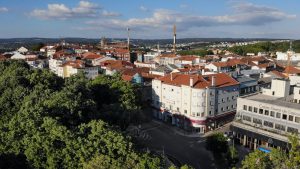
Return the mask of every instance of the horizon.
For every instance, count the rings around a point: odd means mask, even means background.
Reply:
[[[23,38],[42,37],[46,38],[77,37],[91,39],[96,37],[127,38],[126,28],[129,27],[131,31],[130,34],[133,39],[171,39],[173,35],[172,27],[175,23],[177,26],[177,35],[178,39],[194,38],[231,38],[260,39],[300,39],[300,30],[296,28],[300,26],[299,16],[300,12],[293,7],[300,5],[300,1],[292,0],[271,2],[267,0],[258,1],[254,0],[231,0],[209,1],[186,0],[186,1],[175,0],[171,2],[168,0],[159,1],[133,0],[128,3],[115,0],[110,1],[82,0],[66,1],[68,0],[54,1],[47,0],[41,1],[30,0],[22,1],[13,0],[0,2],[0,18],[4,24],[0,28],[0,39]]]

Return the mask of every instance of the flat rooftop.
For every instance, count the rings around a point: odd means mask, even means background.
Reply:
[[[288,101],[293,100],[293,95],[291,95],[285,98],[280,98],[266,95],[259,93],[258,93],[251,95],[247,95],[240,98],[256,101],[258,102],[270,104],[278,106],[291,108],[293,109],[297,109],[300,113],[300,104],[291,102]]]

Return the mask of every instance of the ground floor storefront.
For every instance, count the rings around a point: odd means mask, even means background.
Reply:
[[[276,148],[286,150],[288,149],[289,144],[286,142],[270,137],[266,135],[259,134],[256,132],[247,130],[233,126],[231,126],[231,130],[233,131],[235,138],[236,141],[242,145],[251,149],[259,149],[265,152],[267,152],[271,151],[272,148]]]
[[[227,123],[231,122],[234,118],[235,114],[235,112],[230,112],[222,114],[218,116],[209,117],[200,119],[196,119],[191,117],[187,117],[183,115],[177,113],[173,113],[169,111],[156,109],[153,109],[153,114],[154,118],[158,119],[183,129],[190,132],[197,133],[205,133],[209,131],[213,130],[226,124]]]

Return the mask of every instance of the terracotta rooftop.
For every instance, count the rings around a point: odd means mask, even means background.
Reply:
[[[270,72],[277,76],[283,78],[284,78],[288,77],[281,72],[279,72],[275,70],[274,70]]]
[[[228,62],[212,62],[211,64],[215,65],[217,67],[228,67],[230,66],[226,63]]]
[[[300,74],[300,70],[292,66],[287,66],[284,71],[284,73],[293,74]]]
[[[192,77],[194,84],[193,82],[193,87],[196,88],[203,88],[210,87],[211,85],[212,77],[214,76],[216,79],[216,87],[223,87],[236,85],[240,84],[235,79],[224,73],[215,74],[207,75],[190,75],[173,73],[158,79],[162,81],[162,83],[179,86],[184,85],[189,86],[190,84],[190,80]],[[172,75],[172,79],[171,78]]]
[[[71,67],[79,69],[80,68],[84,68],[85,67],[85,63],[83,61],[79,60],[74,60],[76,61],[68,61],[62,65],[60,66],[62,67],[67,66],[71,66]]]
[[[0,61],[2,61],[7,59],[4,55],[0,55]]]
[[[199,57],[192,55],[185,55],[187,56],[182,56],[177,59],[177,60],[181,60],[182,62],[182,60],[187,61],[193,61],[198,58],[199,58]]]
[[[95,59],[102,58],[105,56],[94,54],[96,53],[88,52],[81,55],[84,57],[82,58],[87,59],[92,59],[90,60]]]
[[[120,60],[108,60],[103,62],[102,61],[101,65],[106,66],[108,69],[113,70],[121,70],[125,68],[134,68],[135,66],[135,65],[129,62]]]
[[[164,53],[160,55],[157,57],[164,58],[173,58],[177,57],[177,55],[173,53]]]

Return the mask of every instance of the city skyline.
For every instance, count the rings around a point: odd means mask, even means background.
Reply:
[[[299,13],[294,7],[300,4],[295,0],[290,0],[284,3],[281,1],[238,1],[234,0],[226,1],[195,1],[197,0],[175,1],[168,0],[160,1],[144,1],[133,0],[128,3],[114,0],[110,1],[94,1],[96,0],[82,1],[77,0],[70,2],[65,0],[61,1],[46,1],[26,0],[24,3],[17,0],[5,1],[0,2],[0,18],[3,24],[0,28],[0,38],[33,37],[43,37],[47,38],[70,37],[97,38],[104,36],[114,38],[126,38],[126,28],[130,26],[132,38],[143,39],[157,39],[172,38],[172,28],[175,23],[177,26],[178,38],[225,38],[229,37],[236,38],[287,38],[296,39],[300,38],[300,30],[296,29],[300,26]]]

